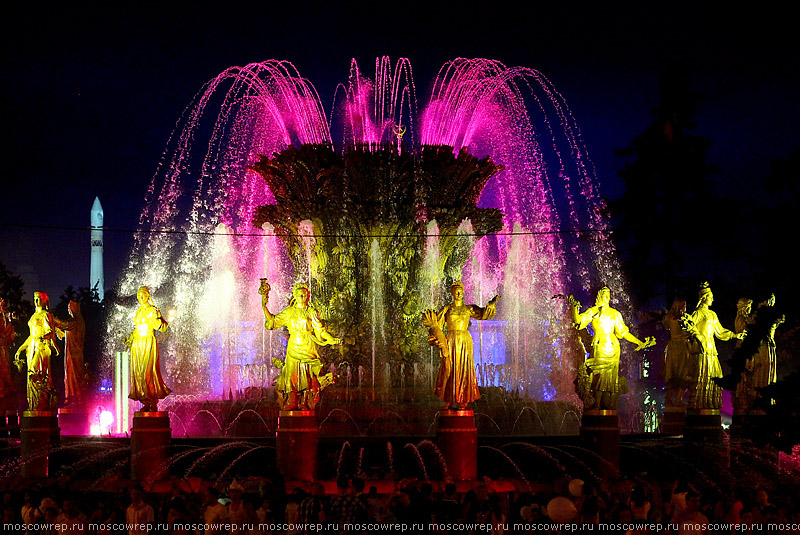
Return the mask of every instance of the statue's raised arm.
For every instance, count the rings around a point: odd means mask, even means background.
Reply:
[[[721,389],[714,380],[723,376],[714,338],[724,341],[734,339],[742,340],[746,335],[746,331],[738,333],[723,328],[715,312],[709,308],[713,303],[714,297],[708,283],[704,282],[700,287],[697,306],[686,325],[686,329],[698,342],[699,354],[695,353],[696,366],[693,366],[691,382],[692,386],[689,402],[689,409],[719,409],[722,403],[721,396]]]
[[[464,286],[460,281],[451,286],[450,291],[453,298],[452,304],[445,306],[437,315],[432,309],[423,314],[422,323],[429,328],[429,344],[438,347],[442,358],[434,389],[435,393],[445,404],[444,409],[466,409],[468,404],[480,398],[473,359],[473,345],[471,336],[468,330],[470,319],[488,320],[494,317],[499,296],[495,296],[485,307],[474,305],[466,305],[464,301]]]
[[[619,374],[619,364],[621,350],[619,340],[623,339],[636,345],[637,352],[655,344],[654,338],[650,337],[642,341],[630,332],[619,312],[610,306],[610,289],[605,287],[598,291],[594,306],[580,312],[580,303],[571,295],[567,297],[574,327],[580,331],[591,325],[593,333],[591,345],[591,355],[585,362],[588,373],[587,380],[591,382],[584,400],[586,410],[616,410],[620,395],[627,391],[627,380]]]
[[[131,387],[129,398],[142,402],[141,411],[150,412],[157,411],[158,401],[166,397],[171,391],[165,383],[162,376],[158,343],[155,331],[166,332],[168,324],[152,301],[150,291],[147,286],[141,286],[137,292],[137,298],[140,304],[135,314],[134,321],[135,328],[130,337]]]
[[[15,356],[18,368],[27,367],[27,398],[29,410],[54,410],[56,406],[56,395],[51,372],[51,358],[53,354],[58,355],[57,347],[54,342],[55,328],[53,317],[49,309],[49,296],[44,292],[34,292],[34,301],[35,311],[28,322],[30,332],[29,336],[18,349]],[[20,356],[24,350],[27,358],[23,361]]]
[[[271,330],[286,326],[289,332],[286,357],[276,384],[281,410],[313,410],[319,399],[321,390],[334,381],[332,374],[320,375],[323,366],[317,346],[336,345],[342,341],[331,335],[325,326],[318,312],[310,303],[310,289],[306,283],[298,283],[294,285],[289,306],[277,314],[272,314],[267,307],[270,285],[262,278],[259,292],[262,296],[262,307],[265,317],[265,328]]]

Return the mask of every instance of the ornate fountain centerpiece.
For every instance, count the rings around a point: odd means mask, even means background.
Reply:
[[[274,286],[269,302],[276,312],[288,305],[288,292],[297,281],[309,285],[311,303],[343,343],[321,352],[322,361],[347,364],[341,371],[355,387],[382,387],[432,387],[437,363],[426,343],[420,316],[424,309],[442,307],[451,283],[461,279],[471,300],[483,307],[496,294],[504,295],[498,320],[483,322],[474,334],[477,383],[543,400],[572,398],[571,364],[563,361],[559,345],[569,329],[549,297],[575,285],[587,288],[602,280],[622,296],[623,285],[606,227],[594,173],[575,121],[561,95],[540,72],[487,59],[458,59],[445,63],[419,107],[409,60],[393,63],[386,57],[376,60],[374,77],[366,78],[353,61],[347,82],[337,88],[329,118],[315,88],[289,62],[272,60],[227,69],[204,86],[182,116],[150,186],[120,295],[134,296],[138,285],[148,284],[157,300],[182,313],[164,346],[165,376],[177,394],[227,399],[262,395],[276,376],[271,360],[287,353],[279,333],[263,332],[261,297],[252,290],[262,277]],[[130,307],[114,305],[109,333],[130,323]]]
[[[480,192],[492,176],[502,169],[488,158],[478,159],[463,150],[456,155],[450,147],[425,147],[418,153],[399,153],[396,148],[367,149],[354,147],[340,153],[325,145],[305,145],[299,148],[289,148],[270,158],[262,155],[252,168],[265,179],[278,204],[257,208],[254,223],[259,228],[269,223],[285,247],[294,267],[295,279],[309,283],[313,301],[334,332],[343,337],[340,360],[353,365],[367,365],[371,354],[372,337],[368,335],[374,324],[386,334],[381,357],[397,364],[413,362],[422,351],[425,335],[418,326],[424,305],[419,292],[422,286],[426,234],[430,222],[436,221],[440,241],[437,284],[448,284],[459,279],[475,239],[502,228],[502,215],[499,209],[476,207]],[[377,319],[371,316],[372,299],[391,304]],[[473,236],[465,236],[457,231],[468,220],[471,224]],[[383,283],[370,290],[370,279],[381,278]]]

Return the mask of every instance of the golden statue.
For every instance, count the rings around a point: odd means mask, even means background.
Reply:
[[[159,309],[153,304],[148,286],[141,286],[137,292],[137,298],[140,304],[136,312],[134,320],[135,328],[126,341],[130,348],[131,384],[130,399],[136,400],[142,403],[141,411],[154,412],[158,410],[157,405],[159,400],[164,398],[172,391],[165,385],[161,372],[159,351],[155,331],[165,332],[168,326]]]
[[[62,320],[56,317],[54,319],[57,335],[62,339],[66,335],[64,370],[65,376],[65,405],[79,405],[83,400],[83,394],[88,382],[88,375],[84,363],[85,322],[82,316],[79,302],[70,299],[67,309],[72,319]]]
[[[692,383],[692,363],[690,353],[690,342],[689,335],[683,328],[686,322],[686,314],[687,302],[682,299],[675,299],[670,309],[662,320],[663,327],[670,333],[670,339],[665,350],[664,362],[666,390],[665,403],[666,407],[683,407],[683,396]]]
[[[620,349],[619,339],[624,339],[637,345],[636,351],[651,347],[655,342],[653,337],[649,337],[643,342],[630,333],[619,312],[610,306],[610,290],[604,286],[597,293],[595,306],[589,308],[580,314],[580,304],[572,295],[568,296],[574,327],[579,331],[587,328],[591,323],[593,334],[591,344],[591,357],[584,362],[590,374],[590,389],[592,396],[584,399],[585,409],[616,410],[620,394],[627,392],[627,383],[624,377],[619,376]]]
[[[753,318],[751,314],[753,300],[748,298],[740,298],[737,302],[737,313],[734,325],[734,332],[737,334],[744,332],[746,330],[747,326],[753,323]],[[737,339],[736,347],[740,346],[742,341]]]
[[[335,345],[341,343],[340,339],[332,336],[325,327],[318,312],[310,303],[310,288],[304,283],[298,283],[294,285],[289,306],[275,316],[267,308],[270,286],[263,278],[258,292],[262,295],[262,308],[266,319],[265,328],[270,330],[287,327],[289,334],[286,357],[276,384],[279,404],[282,410],[313,410],[319,399],[321,390],[333,382],[332,373],[319,377],[323,365],[316,346]]]
[[[753,388],[762,388],[776,382],[777,378],[777,355],[775,339],[775,333],[778,326],[785,321],[785,316],[782,315],[778,316],[774,313],[775,295],[771,294],[769,298],[760,304],[756,314],[760,319],[764,316],[771,316],[766,318],[769,328],[766,336],[761,340],[758,351],[753,357],[752,362],[752,375],[751,379]]]
[[[714,338],[724,341],[734,339],[743,340],[746,334],[746,330],[738,334],[722,327],[715,312],[709,308],[713,303],[713,294],[707,282],[700,286],[698,306],[691,316],[691,323],[686,329],[697,339],[699,352],[695,354],[692,376],[693,384],[688,408],[697,409],[719,409],[721,405],[721,389],[713,379],[723,377]]]
[[[15,333],[11,315],[5,308],[5,301],[0,297],[0,410],[11,409],[13,406],[13,394],[15,389],[11,373],[11,360],[8,348],[14,339]]]
[[[739,381],[736,386],[732,401],[735,409],[740,411],[748,409],[752,401],[753,392],[751,375],[752,365],[752,359],[747,358],[745,368],[741,373]],[[748,298],[740,298],[737,302],[737,313],[734,325],[734,333],[739,334],[745,332],[748,326],[752,324],[754,318],[751,313],[753,300]],[[737,340],[736,345],[737,348],[741,346],[743,340]]]
[[[465,409],[468,404],[480,398],[475,372],[473,357],[473,341],[468,330],[470,319],[483,320],[491,319],[496,313],[495,303],[501,298],[495,295],[484,309],[476,305],[464,305],[464,285],[460,282],[456,282],[450,287],[453,303],[442,308],[437,315],[432,309],[424,312],[422,323],[430,329],[429,343],[439,348],[442,361],[436,379],[434,392],[447,405],[442,409]],[[442,329],[446,326],[446,337]]]
[[[49,296],[44,292],[34,292],[34,301],[35,311],[28,323],[30,332],[29,336],[18,349],[15,356],[16,364],[20,368],[27,366],[27,398],[29,410],[54,410],[57,402],[56,394],[53,385],[51,370],[51,354],[59,355],[58,349],[54,342],[54,321],[49,309]],[[20,356],[25,349],[27,359],[23,362]]]

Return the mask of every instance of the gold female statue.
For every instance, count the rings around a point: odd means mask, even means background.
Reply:
[[[751,313],[753,300],[748,298],[740,298],[737,303],[737,313],[734,325],[734,330],[736,334],[743,332],[747,329],[747,326],[752,324],[754,319]],[[737,340],[736,347],[741,346],[741,340]]]
[[[591,357],[584,362],[590,373],[592,400],[584,409],[616,410],[619,398],[628,389],[624,378],[619,376],[620,348],[619,339],[624,339],[637,345],[635,350],[638,351],[654,345],[654,340],[651,336],[643,342],[630,333],[619,312],[610,306],[610,289],[604,286],[597,293],[595,306],[589,308],[580,314],[580,304],[572,295],[568,296],[574,327],[580,331],[591,325],[593,332],[591,347]]]
[[[496,313],[496,303],[500,297],[496,296],[490,300],[485,308],[464,304],[464,285],[460,282],[456,282],[449,288],[454,302],[442,308],[438,314],[431,310],[426,311],[423,316],[423,324],[430,328],[429,344],[439,347],[442,360],[435,384],[435,394],[446,403],[444,409],[465,409],[468,404],[480,398],[475,372],[473,356],[473,341],[468,330],[470,319],[483,320],[490,320]],[[442,329],[446,326],[446,337]]]
[[[719,409],[721,405],[721,389],[713,380],[722,376],[722,372],[715,343],[715,338],[724,341],[734,339],[743,340],[746,335],[746,330],[738,334],[722,327],[715,312],[709,308],[713,303],[713,294],[707,282],[700,286],[698,305],[691,316],[691,322],[695,325],[690,328],[690,333],[695,337],[699,344],[700,353],[694,356],[695,363],[692,380],[693,384],[690,399],[689,408],[696,409]]]
[[[136,312],[134,320],[135,327],[132,333],[125,342],[130,346],[131,384],[130,399],[136,400],[142,403],[141,411],[154,412],[158,410],[157,405],[159,400],[165,398],[171,391],[164,382],[161,371],[159,351],[155,331],[166,332],[168,325],[160,311],[152,302],[150,291],[147,286],[141,286],[137,292],[137,298],[140,304]]]
[[[733,400],[734,409],[740,411],[748,409],[752,401],[753,394],[751,373],[752,367],[752,359],[747,359],[745,369],[741,372],[739,381],[733,394]],[[738,300],[737,305],[737,313],[734,324],[734,332],[737,334],[745,332],[748,326],[753,324],[754,320],[752,313],[752,299],[743,297]],[[736,347],[741,347],[742,341],[737,339]]]
[[[34,292],[34,301],[35,311],[28,323],[30,334],[16,352],[15,359],[19,367],[27,366],[27,398],[29,410],[54,410],[57,402],[51,371],[51,354],[58,355],[58,350],[53,340],[54,334],[54,321],[49,309],[49,296],[44,292]],[[26,353],[27,361],[23,365],[20,355],[24,349]]]
[[[667,407],[678,407],[683,405],[682,400],[686,390],[690,387],[692,378],[692,363],[690,355],[690,342],[689,335],[684,329],[687,302],[682,299],[676,299],[662,321],[664,328],[670,332],[670,340],[667,345],[664,356],[665,368],[666,398],[665,403]]]
[[[15,331],[12,321],[11,314],[6,311],[4,299],[0,298],[0,410],[12,409],[13,403],[13,396],[15,389],[11,372],[11,360],[9,352],[9,345],[13,342],[15,335]]]
[[[316,346],[335,345],[341,343],[340,339],[332,336],[325,327],[318,312],[310,303],[310,288],[304,283],[298,283],[294,285],[289,306],[275,316],[267,308],[270,289],[269,284],[263,278],[259,292],[262,296],[262,308],[266,319],[265,328],[270,330],[287,327],[289,334],[286,357],[276,384],[281,410],[313,410],[319,399],[320,391],[334,381],[331,373],[319,377],[323,365]]]
[[[786,320],[783,315],[778,316],[773,312],[772,308],[775,304],[775,295],[771,294],[767,300],[761,303],[757,312],[758,316],[765,316],[770,315],[769,320],[769,329],[766,336],[760,343],[758,351],[754,356],[752,362],[752,384],[753,388],[761,388],[776,382],[777,378],[777,353],[775,339],[775,333],[778,326]]]
[[[89,382],[84,362],[85,323],[81,311],[79,301],[69,300],[68,309],[71,319],[67,320],[62,320],[56,317],[54,318],[57,334],[61,339],[66,335],[64,367],[65,381],[65,405],[79,405],[83,400],[83,392]]]

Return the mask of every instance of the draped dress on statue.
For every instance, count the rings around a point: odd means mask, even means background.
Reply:
[[[621,392],[619,376],[620,352],[620,346],[619,339],[623,338],[629,331],[618,311],[608,306],[602,307],[594,306],[579,315],[579,323],[575,326],[579,331],[591,324],[593,333],[591,349],[591,357],[585,361],[591,372],[591,388],[593,392],[602,392],[617,393]]]
[[[5,312],[0,306],[0,402],[6,397],[14,393],[15,389],[11,372],[11,357],[8,346],[13,342],[15,331],[13,326],[6,316]],[[0,404],[0,410],[5,408]]]
[[[67,404],[81,402],[83,391],[88,380],[84,362],[85,324],[82,315],[78,314],[74,318],[67,320],[54,319],[56,327],[66,332],[64,368],[65,380],[65,400]]]
[[[777,353],[775,339],[775,334],[778,324],[774,323],[770,327],[767,337],[761,341],[758,351],[753,357],[752,368],[752,386],[755,388],[761,388],[776,382],[777,378]]]
[[[693,386],[689,404],[689,408],[698,408],[719,409],[721,405],[721,388],[712,379],[722,377],[722,371],[714,338],[725,341],[735,337],[735,333],[722,327],[715,312],[711,310],[705,305],[700,305],[691,316],[696,328],[701,351],[694,359],[692,372]]]
[[[134,321],[135,328],[131,338],[131,389],[129,398],[140,401],[146,405],[150,402],[165,398],[171,391],[165,384],[161,374],[160,359],[157,340],[154,332],[157,330],[162,332],[166,331],[168,324],[163,318],[158,308],[149,304],[143,304],[137,310]]]
[[[55,403],[55,390],[53,384],[51,369],[51,355],[55,347],[52,339],[54,335],[54,322],[51,313],[46,310],[38,310],[30,318],[28,325],[30,331],[29,344],[27,348],[27,367],[28,371],[27,398],[30,410],[50,410]]]
[[[302,308],[290,306],[266,322],[266,329],[276,329],[286,326],[290,334],[285,361],[276,384],[277,390],[282,393],[303,392],[309,389],[316,391],[320,390],[319,375],[322,365],[318,351],[317,346],[322,343],[322,332],[325,328],[318,312],[313,307],[309,306]]]
[[[691,383],[691,360],[689,348],[690,347],[689,334],[681,327],[680,318],[678,318],[667,315],[662,322],[664,326],[670,333],[670,339],[665,350],[665,381],[668,386],[678,388],[688,388]]]
[[[440,322],[443,316],[446,327],[447,348],[441,351],[442,361],[436,379],[434,393],[443,401],[460,405],[472,402],[480,398],[475,372],[473,353],[473,342],[468,329],[470,319],[485,320],[491,319],[494,315],[495,310],[493,306],[484,309],[475,305],[465,305],[459,306],[447,305],[438,314]]]

